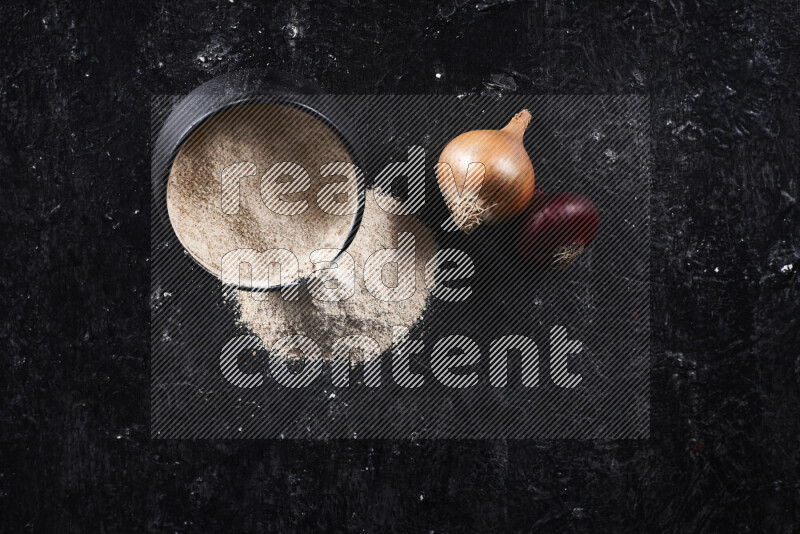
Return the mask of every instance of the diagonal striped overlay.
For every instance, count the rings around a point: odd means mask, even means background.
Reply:
[[[439,259],[459,264],[452,272],[469,278],[434,293],[421,320],[386,354],[348,369],[336,363],[352,347],[372,347],[367,339],[345,341],[333,348],[297,339],[297,344],[332,361],[276,367],[275,356],[287,347],[268,347],[239,325],[221,283],[186,254],[172,229],[166,207],[166,182],[172,156],[156,142],[179,96],[161,96],[152,99],[151,298],[151,427],[153,437],[190,439],[217,438],[388,438],[639,439],[649,436],[650,107],[647,97],[570,95],[548,96],[506,95],[501,97],[412,95],[372,96],[296,95],[291,98],[321,112],[340,128],[353,147],[361,174],[370,185],[390,163],[424,160],[425,186],[417,216],[434,232],[440,249],[448,249]],[[447,207],[436,182],[435,167],[442,149],[455,135],[475,129],[500,129],[522,108],[534,116],[523,140],[536,174],[536,187],[550,193],[569,191],[591,198],[600,213],[600,232],[584,254],[570,268],[555,271],[531,267],[521,260],[516,241],[520,218],[495,226],[481,227],[468,236],[451,228]],[[295,132],[274,132],[270,124],[256,124],[262,134],[292,140]],[[225,119],[236,125],[249,121],[248,114],[232,112]],[[385,244],[388,249],[409,244],[406,239]],[[404,178],[387,172],[397,185]],[[321,169],[306,169],[313,179]],[[268,169],[259,167],[255,180]]]

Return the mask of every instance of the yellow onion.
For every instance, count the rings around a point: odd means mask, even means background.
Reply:
[[[523,211],[528,205],[533,195],[535,184],[534,170],[529,157],[523,145],[523,135],[531,119],[530,111],[524,110],[514,116],[506,126],[499,130],[479,130],[463,133],[449,142],[441,153],[436,169],[437,182],[455,222],[467,235],[482,224],[490,225],[507,221]]]

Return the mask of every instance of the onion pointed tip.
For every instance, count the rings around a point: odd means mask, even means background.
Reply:
[[[511,130],[516,130],[520,132],[524,132],[532,119],[530,112],[526,109],[524,109],[516,114],[507,125],[504,129]]]

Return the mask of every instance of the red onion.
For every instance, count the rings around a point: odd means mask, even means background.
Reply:
[[[517,246],[520,253],[527,261],[533,264],[558,269],[566,268],[581,255],[597,234],[599,223],[598,211],[592,202],[584,196],[573,193],[557,193],[550,196],[538,191],[524,217],[523,223],[517,239]]]

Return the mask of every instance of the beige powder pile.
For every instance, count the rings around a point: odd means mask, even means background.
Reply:
[[[306,287],[299,290],[299,300],[285,300],[279,291],[264,293],[238,291],[240,323],[260,337],[267,348],[272,347],[279,338],[296,335],[303,335],[313,340],[320,348],[324,357],[330,357],[336,339],[346,336],[363,335],[375,339],[381,353],[392,345],[392,326],[410,327],[422,316],[431,288],[426,287],[425,274],[426,263],[439,250],[430,230],[413,216],[389,214],[376,204],[373,191],[367,191],[363,220],[359,230],[347,251],[355,259],[355,294],[348,299],[337,302],[326,302],[313,299]],[[364,284],[364,267],[368,257],[379,250],[398,248],[398,232],[413,233],[415,244],[415,291],[411,297],[403,301],[385,302],[370,294]],[[397,284],[397,265],[389,263],[381,272],[381,279],[390,287]],[[285,230],[291,239],[298,238],[300,230],[290,227]],[[351,354],[351,358],[359,359],[358,352]]]
[[[222,258],[227,252],[239,249],[264,250],[278,248],[290,250],[299,259],[299,277],[311,273],[310,252],[322,248],[340,248],[350,229],[357,200],[357,183],[355,175],[341,176],[332,171],[328,177],[321,176],[321,166],[334,162],[352,163],[345,146],[331,129],[310,114],[291,107],[277,104],[248,104],[225,111],[206,121],[190,136],[177,155],[170,172],[167,191],[168,212],[173,227],[184,248],[204,267],[219,276]],[[261,195],[261,178],[272,165],[281,162],[295,162],[307,171],[310,182],[308,191],[281,195],[285,201],[308,201],[305,212],[295,215],[280,215],[266,206]],[[226,197],[223,211],[222,171],[235,163],[256,171],[254,175],[239,178],[239,196]],[[323,212],[316,195],[324,185],[338,182],[339,191],[327,203],[339,208],[340,215]],[[238,213],[229,212],[238,201]],[[285,176],[277,179],[278,183],[290,180]]]

